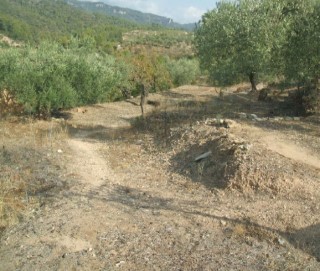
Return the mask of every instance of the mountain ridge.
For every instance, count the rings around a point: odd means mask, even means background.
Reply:
[[[107,4],[101,1],[93,2],[89,1],[69,0],[63,0],[68,4],[74,7],[80,8],[92,12],[97,13],[101,13],[105,15],[121,18],[140,24],[151,25],[158,25],[163,27],[180,29],[189,30],[193,30],[195,26],[195,23],[183,24],[178,23],[173,21],[173,19],[159,15],[154,14],[150,13],[146,13],[136,10]]]

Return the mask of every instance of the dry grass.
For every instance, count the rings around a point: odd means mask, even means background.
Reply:
[[[1,121],[0,126],[0,173],[0,230],[17,223],[22,219],[25,214],[42,205],[42,194],[55,186],[55,182],[52,158],[55,156],[56,148],[59,141],[65,139],[67,135],[65,127],[59,123],[36,121],[30,119],[26,119],[21,122],[21,119],[8,118],[10,119]]]
[[[124,102],[88,107],[84,110],[73,110],[72,118],[68,123],[68,129],[75,142],[75,152],[71,151],[72,163],[79,164],[76,170],[83,166],[83,161],[91,161],[83,171],[91,170],[87,177],[90,193],[80,195],[89,199],[79,207],[77,197],[66,197],[61,214],[50,217],[51,225],[56,227],[68,219],[70,206],[78,206],[72,210],[81,212],[87,207],[97,226],[93,231],[102,232],[111,221],[110,236],[104,235],[105,247],[99,246],[105,256],[111,250],[128,251],[127,257],[133,262],[145,255],[142,247],[150,248],[150,240],[144,236],[151,236],[158,227],[177,221],[174,231],[155,231],[164,239],[184,238],[193,228],[200,232],[188,240],[181,240],[181,246],[172,246],[172,254],[167,258],[179,266],[178,253],[192,265],[192,259],[212,263],[212,255],[216,250],[215,246],[220,245],[219,251],[224,258],[217,256],[215,260],[224,261],[223,266],[237,266],[235,255],[239,255],[239,264],[247,261],[258,264],[249,270],[318,270],[319,244],[318,194],[313,180],[315,176],[301,175],[298,167],[287,167],[294,162],[266,150],[255,139],[253,126],[260,127],[259,131],[266,135],[269,128],[300,142],[300,133],[305,144],[314,143],[317,150],[317,127],[305,122],[284,121],[280,122],[265,121],[260,123],[249,120],[237,120],[227,130],[213,119],[235,118],[239,112],[254,113],[265,117],[274,104],[257,103],[250,95],[226,92],[222,100],[214,88],[183,87],[176,91],[151,96],[161,103],[157,108],[147,104],[145,117],[140,117],[140,106],[129,106]],[[57,174],[52,172],[53,161],[61,159],[58,155],[59,142],[68,136],[65,125],[54,122],[36,122],[30,121],[23,124],[6,122],[0,123],[0,142],[6,142],[5,148],[0,150],[0,170],[6,169],[8,173],[6,178],[1,175],[4,186],[0,210],[5,223],[16,223],[24,214],[43,203],[43,192],[53,188]],[[270,179],[274,186],[269,192],[256,185],[242,193],[235,189],[222,189],[211,181],[218,176],[212,169],[225,165],[207,159],[199,164],[189,163],[198,155],[211,148],[214,160],[222,162],[221,156],[230,161],[234,152],[240,150],[229,146],[239,146],[244,142],[253,143],[260,158],[244,164],[250,169],[256,169],[257,164],[264,163],[258,172],[268,172],[265,167],[270,159],[277,162],[270,168],[276,168],[283,163],[288,166],[281,166],[281,175],[285,171],[300,179],[304,190],[294,188],[297,183],[281,182],[283,193],[272,193],[279,188],[274,179]],[[127,243],[119,245],[108,241],[120,235],[120,230],[113,226],[128,217],[126,228],[132,221],[132,214],[136,215],[142,229],[150,234],[140,234],[135,225],[135,233],[123,231]],[[92,231],[91,219],[80,217],[56,235],[64,234],[86,239],[83,229],[89,224]],[[97,176],[107,177],[107,183],[98,189],[89,185],[97,165],[108,165]],[[154,253],[160,257],[154,259],[161,267],[164,263],[164,251],[160,246]],[[189,242],[200,244],[192,256],[184,250]],[[10,253],[22,244],[20,237],[26,233],[21,231],[16,244],[12,243]],[[112,204],[103,202],[110,191]],[[111,256],[111,262],[119,263],[117,256]],[[228,132],[231,137],[220,137],[223,132]],[[125,266],[122,270],[137,269],[138,264],[132,268]],[[239,266],[236,270],[247,270],[243,265]],[[43,235],[48,229],[41,224]],[[21,248],[15,255],[24,255]],[[78,260],[82,257],[78,253],[73,259]],[[133,253],[135,248],[139,248],[142,252]],[[47,262],[48,254],[41,258]],[[44,248],[39,246],[36,255]],[[145,206],[155,211],[145,211]],[[41,260],[39,256],[31,265]],[[54,259],[55,264],[59,264],[59,258]],[[63,257],[64,265],[70,263]],[[80,155],[84,149],[88,155]],[[217,135],[222,142],[214,140]],[[261,176],[252,174],[252,179]],[[223,222],[218,227],[217,219]],[[180,215],[172,217],[173,212]],[[83,222],[82,229],[77,226]],[[90,264],[86,255],[86,264]],[[136,213],[143,210],[143,215]],[[66,252],[64,247],[61,255]],[[94,150],[99,150],[99,155]]]

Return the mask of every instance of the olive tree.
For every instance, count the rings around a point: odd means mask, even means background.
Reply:
[[[274,72],[271,68],[275,57],[274,50],[280,47],[284,36],[284,31],[279,31],[283,21],[281,15],[283,11],[283,3],[277,1],[255,0],[239,0],[237,1],[223,1],[218,3],[216,8],[204,14],[195,32],[195,45],[200,61],[201,67],[208,70],[211,81],[220,84],[228,84],[238,82],[248,78],[252,86],[252,90],[256,90],[256,74],[269,75]]]
[[[287,35],[287,41],[283,48],[283,54],[285,61],[285,73],[288,79],[296,79],[304,81],[313,79],[320,76],[320,52],[319,48],[320,40],[320,4],[311,7],[306,7],[297,14],[293,20]]]
[[[288,79],[296,81],[300,84],[303,83],[305,86],[303,94],[302,92],[303,99],[302,101],[304,109],[308,112],[316,112],[320,111],[320,52],[319,48],[320,40],[320,4],[319,2],[312,5],[313,1],[309,1],[309,6],[302,2],[299,7],[300,8],[299,12],[294,18],[287,34],[287,41],[283,48],[283,53],[285,65],[284,66],[284,73]]]

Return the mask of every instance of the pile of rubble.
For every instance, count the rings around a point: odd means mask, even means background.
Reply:
[[[191,127],[177,128],[171,130],[171,134],[173,150],[170,154],[171,158],[170,163],[173,170],[178,173],[186,176],[195,182],[201,183],[210,189],[219,188],[227,188],[236,189],[244,193],[259,190],[269,191],[273,194],[283,192],[284,185],[290,178],[294,171],[294,166],[288,159],[266,149],[261,146],[257,146],[246,139],[239,137],[234,131],[236,127],[240,125],[236,121],[225,119],[208,119]]]

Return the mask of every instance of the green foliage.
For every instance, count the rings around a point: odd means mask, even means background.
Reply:
[[[0,51],[0,88],[9,90],[14,96],[17,101],[23,104],[25,111],[32,113],[43,114],[49,114],[53,110],[75,106],[113,100],[119,96],[119,92],[117,88],[117,83],[121,76],[114,58],[110,56],[98,54],[90,51],[88,47],[81,46],[75,39],[68,49],[66,49],[56,43],[46,42],[40,44],[38,48],[29,47],[23,48],[11,48]]]
[[[33,0],[0,0],[0,32],[16,40],[26,41],[30,43],[37,43],[43,40],[54,40],[64,44],[69,43],[71,35],[80,39],[90,37],[95,40],[96,47],[104,51],[109,51],[113,48],[114,44],[121,41],[123,33],[138,27],[133,23],[113,17],[97,14],[89,13],[73,7],[62,0],[50,1],[52,0],[43,0],[39,1]]]
[[[291,6],[291,10],[295,10],[295,13],[291,14],[291,19],[286,36],[286,41],[283,46],[282,50],[283,62],[283,72],[288,80],[297,81],[299,85],[303,85],[302,89],[299,94],[302,106],[306,113],[313,113],[320,112],[320,52],[319,48],[320,40],[320,3],[317,1],[313,1],[296,1]]]
[[[266,12],[266,7],[262,6],[264,1],[246,0],[240,0],[235,2],[220,2],[216,9],[209,12],[204,15],[200,24],[196,30],[195,39],[195,45],[197,49],[200,60],[201,66],[209,71],[211,80],[220,84],[227,84],[239,82],[252,73],[267,73],[266,68],[270,62],[271,58],[272,45],[272,37],[274,26],[270,21],[268,16],[271,12]]]
[[[246,76],[256,73],[262,78],[271,78],[277,76],[285,75],[289,78],[305,77],[308,72],[311,77],[310,68],[315,72],[315,67],[319,62],[319,7],[314,9],[316,1],[312,0],[302,1],[295,1],[283,0],[279,1],[261,0],[240,0],[236,1],[224,1],[219,3],[215,9],[206,13],[197,28],[195,35],[195,44],[200,60],[201,67],[208,71],[211,81],[221,84],[235,83],[244,80]]]
[[[290,79],[297,79],[302,82],[310,82],[311,79],[320,78],[320,52],[319,48],[320,40],[320,5],[310,7],[300,7],[300,12],[293,17],[293,21],[287,34],[287,41],[284,46],[283,53],[285,65],[284,70],[285,75]]]
[[[158,25],[145,27],[139,26],[140,30],[131,31],[139,27],[132,23],[112,17],[82,11],[66,3],[62,0],[0,0],[0,32],[29,45],[18,48],[11,48],[4,43],[0,43],[0,90],[6,89],[23,107],[26,112],[46,115],[55,110],[81,105],[107,101],[113,101],[120,98],[121,90],[131,90],[133,94],[137,94],[138,86],[143,84],[152,92],[165,90],[173,86],[173,80],[176,85],[190,83],[197,74],[197,64],[192,60],[183,59],[181,62],[164,57],[164,50],[170,51],[172,46],[178,51],[183,53],[186,46],[191,49],[192,33],[183,31],[162,28]],[[114,50],[117,44],[121,43],[124,32],[125,44],[138,45],[131,47],[131,52]],[[110,57],[110,53],[119,57]]]
[[[248,74],[254,90],[254,74],[259,74],[260,78],[283,78],[305,84],[305,96],[300,99],[307,111],[317,107],[320,99],[317,84],[320,77],[320,53],[319,49],[320,37],[320,4],[318,0],[308,0],[304,1],[294,0],[282,0],[278,1],[264,0],[239,0],[220,2],[215,9],[205,14],[196,30],[195,37],[195,44],[200,60],[201,67],[208,71],[211,81],[220,84],[228,84],[242,81]]]
[[[138,30],[127,33],[123,36],[126,44],[137,45],[147,45],[161,47],[171,47],[172,45],[179,44],[183,43],[187,45],[191,45],[193,38],[193,33],[177,30],[161,29],[156,30],[158,31],[140,31]]]
[[[167,65],[167,60],[164,56],[160,55],[153,55],[152,62],[153,66],[152,81],[152,90],[155,92],[165,90],[167,90],[172,87],[173,83],[172,84],[173,80],[171,76],[169,67]]]
[[[120,17],[129,21],[135,22],[141,25],[150,26],[155,29],[158,29],[166,27],[170,28],[192,30],[193,28],[193,24],[179,24],[174,22],[169,18],[153,14],[140,12],[140,11],[124,8],[111,6],[100,1],[88,2],[90,1],[64,0],[66,1],[74,6],[88,11],[106,15]],[[96,2],[99,2],[98,6]]]
[[[131,93],[135,95],[139,94],[140,90],[140,85],[142,84],[151,92],[155,92],[159,91],[166,90],[172,86],[172,83],[167,65],[166,59],[153,50],[147,50],[134,55],[130,54],[121,56],[127,64],[126,67],[127,67],[126,72],[128,76],[128,80],[124,82],[128,82],[131,84],[124,87],[131,89]]]
[[[0,0],[0,32],[16,40],[24,41],[29,43],[36,44],[43,40],[53,40],[66,46],[70,41],[70,37],[75,37],[80,40],[90,38],[94,40],[96,48],[107,53],[113,53],[115,46],[122,42],[122,37],[125,33],[129,33],[136,29],[140,29],[139,33],[140,34],[127,41],[131,44],[139,44],[168,47],[175,44],[180,43],[191,44],[192,37],[192,33],[179,30],[166,29],[157,25],[140,25],[112,16],[101,13],[101,7],[97,8],[95,3],[85,3],[77,1],[51,0]],[[92,7],[97,13],[92,12],[83,10],[83,7],[88,5]]]
[[[200,74],[200,72],[199,63],[197,59],[193,59],[181,58],[183,59],[173,60],[168,59],[167,62],[168,67],[170,75],[175,86],[179,86],[181,85],[193,83]]]

